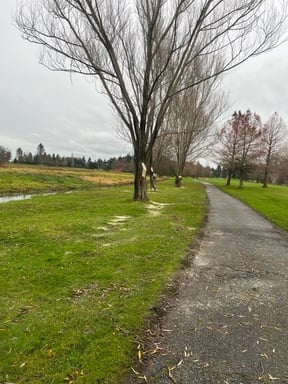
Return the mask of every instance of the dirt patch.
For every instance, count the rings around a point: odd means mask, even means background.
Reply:
[[[108,223],[108,224],[113,226],[121,224],[123,224],[132,217],[128,216],[114,216]]]
[[[97,227],[97,230],[100,230],[105,232],[110,230],[111,227],[121,226],[121,225],[126,223],[131,217],[129,216],[115,216],[109,221],[108,221],[106,226],[103,226]]]
[[[146,207],[148,211],[151,216],[158,216],[160,215],[163,208],[172,204],[167,203],[159,203],[151,201]]]

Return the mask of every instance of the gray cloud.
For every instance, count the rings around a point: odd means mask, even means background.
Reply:
[[[288,97],[288,85],[287,81],[288,63],[288,48],[287,43],[280,47],[249,60],[244,64],[225,76],[224,82],[224,86],[230,92],[229,98],[232,112],[236,110],[246,111],[248,109],[259,114],[264,123],[274,112],[278,112],[288,125],[288,109],[287,105]]]
[[[64,73],[52,72],[38,64],[38,47],[28,43],[21,38],[20,34],[12,22],[12,16],[15,11],[16,0],[0,1],[0,48],[1,52],[0,69],[0,145],[10,148],[14,153],[19,146],[26,152],[35,152],[37,146],[41,141],[49,153],[58,153],[62,155],[89,156],[93,159],[124,155],[132,150],[130,145],[121,140],[115,133],[116,121],[115,116],[105,96],[96,92],[95,86],[80,76],[74,75],[71,80],[69,75]]]
[[[77,75],[73,76],[72,83],[68,74],[52,72],[38,64],[38,47],[28,43],[21,38],[20,34],[12,23],[12,14],[14,13],[16,0],[2,1],[0,3],[0,49],[1,53],[0,66],[0,145],[10,148],[14,153],[19,146],[26,152],[30,151],[35,152],[38,144],[42,141],[48,153],[58,153],[62,155],[89,156],[93,159],[124,155],[132,151],[131,146],[119,138],[115,132],[116,124],[115,116],[105,96],[96,92],[94,85]],[[288,96],[287,73],[288,63],[287,44],[271,52],[249,61],[224,77],[224,86],[230,93],[230,107],[223,119],[229,118],[234,110],[244,110],[250,109],[254,112],[259,113],[264,122],[276,110],[288,124],[287,100]]]

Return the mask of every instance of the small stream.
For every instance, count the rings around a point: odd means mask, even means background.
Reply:
[[[53,195],[57,194],[54,192],[53,193],[37,194],[34,195],[30,194],[25,194],[12,196],[8,196],[0,197],[0,203],[5,203],[11,201],[18,201],[30,199],[33,197],[44,196]]]
[[[10,196],[0,197],[0,203],[5,203],[11,201],[17,201],[22,200],[31,199],[33,195],[19,195],[15,196]]]

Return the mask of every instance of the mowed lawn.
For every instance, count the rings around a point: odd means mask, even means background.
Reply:
[[[0,383],[91,383],[112,384],[125,382],[125,378],[137,356],[137,344],[135,340],[151,314],[151,307],[155,305],[168,283],[182,264],[186,254],[204,220],[206,209],[206,198],[205,191],[201,184],[185,179],[183,189],[175,188],[171,179],[159,184],[159,192],[150,193],[151,202],[146,203],[132,202],[132,186],[123,186],[115,188],[87,189],[53,195],[34,197],[30,200],[9,202],[0,205]]]
[[[235,197],[236,197],[254,209],[275,224],[288,231],[288,187],[285,185],[281,186],[275,185],[269,185],[268,188],[263,188],[261,183],[244,182],[244,189],[238,189],[239,180],[232,180],[231,186],[225,186],[226,180],[222,179],[209,179],[208,181],[219,187],[225,192],[230,194]]]

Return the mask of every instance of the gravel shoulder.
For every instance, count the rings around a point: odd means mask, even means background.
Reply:
[[[183,270],[179,276],[179,288],[176,297],[170,298],[160,322],[146,332],[146,350],[139,352],[140,361],[131,378],[131,383],[146,383],[169,384],[173,383],[190,384],[198,383],[221,384],[288,383],[288,234],[280,230],[242,203],[211,185],[206,185],[210,206],[206,228],[199,247],[191,259],[191,265]]]

